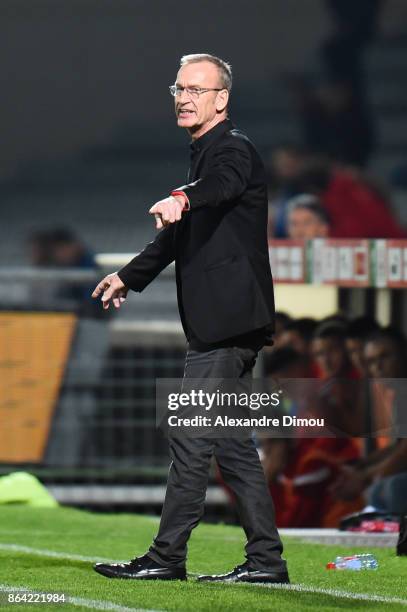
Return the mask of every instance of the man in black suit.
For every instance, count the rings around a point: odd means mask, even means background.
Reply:
[[[141,291],[169,264],[175,260],[179,311],[188,343],[184,379],[233,379],[241,389],[249,389],[252,370],[258,353],[273,332],[274,302],[266,234],[267,218],[267,199],[265,171],[257,151],[245,135],[234,127],[227,114],[232,78],[230,66],[221,59],[206,54],[183,56],[175,85],[170,87],[174,99],[178,125],[187,129],[192,138],[188,184],[173,190],[170,196],[156,203],[150,210],[160,231],[154,241],[117,273],[109,275],[97,285],[92,297],[101,296],[104,308],[112,302],[118,308],[125,300],[128,290]],[[185,563],[189,536],[202,516],[211,456],[215,456],[223,477],[236,496],[241,521],[247,537],[246,561],[227,574],[216,576],[200,576],[201,581],[223,581],[289,583],[285,560],[281,559],[282,546],[274,521],[274,510],[254,443],[250,435],[244,439],[233,437],[228,438],[194,437],[170,437],[171,466],[159,531],[147,554],[123,564],[97,564],[94,569],[105,576],[138,579],[186,579]]]

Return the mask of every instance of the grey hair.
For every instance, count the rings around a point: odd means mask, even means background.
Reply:
[[[303,209],[307,210],[313,214],[323,223],[330,226],[330,217],[328,212],[321,202],[321,201],[316,195],[304,193],[293,197],[288,201],[287,206],[287,212],[289,216],[294,210]]]
[[[192,63],[197,63],[205,61],[209,62],[215,65],[218,69],[220,79],[222,88],[227,89],[229,93],[232,88],[232,72],[231,65],[225,61],[217,57],[210,54],[202,53],[196,53],[182,56],[180,62],[180,66]]]

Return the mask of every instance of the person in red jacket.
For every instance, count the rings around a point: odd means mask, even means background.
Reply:
[[[330,236],[340,238],[406,238],[406,233],[400,226],[394,217],[388,204],[381,194],[350,170],[337,168],[332,171],[327,187],[320,195],[331,219],[331,227]]]
[[[359,172],[351,168],[333,164],[321,159],[310,159],[298,180],[298,188],[300,192],[317,195],[327,211],[330,221],[330,230],[329,234],[331,238],[405,238],[407,234],[393,215],[390,205],[383,194]]]
[[[293,166],[290,178],[290,193],[278,201],[275,224],[275,237],[283,237],[290,235],[289,218],[290,206],[293,201],[314,197],[324,208],[329,225],[328,232],[325,228],[319,238],[327,234],[332,238],[407,238],[407,232],[400,224],[391,209],[391,204],[382,190],[355,168],[334,163],[325,158],[314,157],[304,152],[298,152],[296,157],[300,157],[302,163]]]

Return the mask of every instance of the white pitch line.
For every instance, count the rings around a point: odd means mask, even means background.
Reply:
[[[113,612],[164,612],[162,611],[141,608],[137,608],[122,606],[110,601],[96,600],[65,595],[65,601],[58,606],[68,603],[72,604],[74,606],[78,606],[100,610],[107,610]],[[8,593],[23,592],[28,594],[33,593],[44,593],[44,591],[35,591],[27,587],[3,584],[0,584],[0,593]]]
[[[407,599],[398,598],[365,593],[350,592],[336,589],[328,589],[300,584],[291,584],[287,585],[281,584],[268,584],[232,583],[233,585],[280,589],[290,591],[319,594],[322,594],[343,599],[371,601],[374,602],[407,605]],[[30,554],[38,556],[88,562],[122,562],[98,557],[90,557],[63,552],[57,552],[45,549],[39,549],[13,544],[6,544],[0,543],[0,550],[8,550],[14,552],[25,554]],[[126,608],[105,608],[115,610],[126,610]],[[200,573],[194,573],[189,576],[198,576]],[[103,604],[105,602],[98,602]]]
[[[85,556],[63,552],[58,552],[46,549],[38,549],[26,546],[15,544],[8,544],[0,543],[0,550],[8,551],[26,554],[29,554],[37,556],[71,560],[72,561],[77,561],[94,563],[101,562],[112,563],[112,560],[98,557]]]
[[[370,601],[372,602],[407,605],[407,600],[403,598],[384,596],[366,593],[349,592],[338,589],[328,589],[320,587],[313,587],[301,584],[268,584],[254,583],[249,586],[268,588],[305,593],[322,594],[344,599]],[[240,586],[246,586],[251,583],[231,583]]]

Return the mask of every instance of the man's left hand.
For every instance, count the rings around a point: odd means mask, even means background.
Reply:
[[[160,229],[172,223],[174,223],[180,220],[183,211],[185,207],[185,199],[181,196],[170,196],[156,203],[150,208],[149,213],[155,216],[156,222],[156,228]]]

